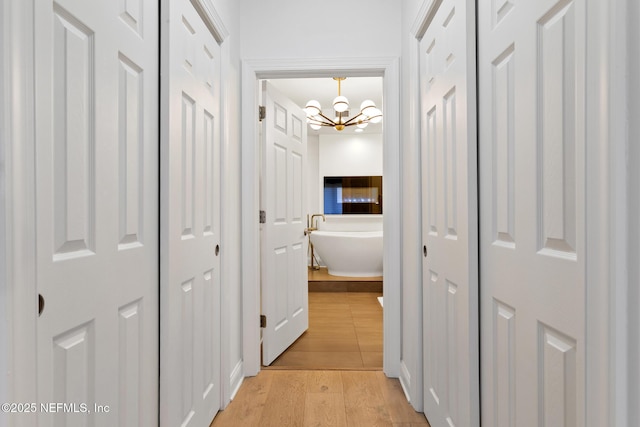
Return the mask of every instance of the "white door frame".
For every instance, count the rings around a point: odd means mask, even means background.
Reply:
[[[0,396],[4,395],[2,402],[33,402],[36,395],[37,336],[36,321],[37,300],[36,273],[35,159],[34,52],[34,5],[32,1],[17,2],[10,0],[0,0],[1,45],[2,65],[0,72],[0,84],[2,88],[0,102],[0,120],[2,132],[0,136],[0,163],[4,162],[4,170],[0,164],[0,218],[3,222],[0,226],[5,232],[0,251],[6,270],[0,278],[0,301],[4,301],[0,322],[5,322],[5,334],[0,334],[0,351],[4,353],[0,358],[1,377],[0,381],[6,383],[6,389],[0,391]],[[36,417],[23,415],[15,417],[0,413],[0,425],[25,426],[33,425]],[[7,365],[1,366],[4,357]]]
[[[260,158],[258,125],[259,79],[304,77],[365,76],[383,76],[383,112],[384,116],[383,137],[385,211],[383,221],[384,243],[384,276],[383,280],[385,304],[384,329],[384,373],[390,377],[398,377],[400,372],[400,348],[401,326],[400,319],[401,277],[400,142],[400,82],[398,58],[381,57],[383,58],[274,59],[242,61],[242,122],[243,126],[241,148],[242,168],[242,244],[243,328],[243,352],[244,372],[245,376],[255,376],[260,370],[260,262],[259,195]]]

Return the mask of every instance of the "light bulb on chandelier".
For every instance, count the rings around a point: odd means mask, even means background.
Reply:
[[[370,123],[379,123],[382,119],[382,112],[376,106],[372,100],[366,100],[361,103],[360,112],[352,118],[348,118],[349,114],[349,103],[347,98],[341,95],[341,81],[345,80],[345,77],[333,77],[338,83],[338,95],[333,101],[333,108],[335,112],[335,118],[332,119],[323,114],[320,103],[316,100],[312,100],[308,101],[304,109],[307,116],[307,122],[312,130],[317,130],[324,126],[327,127],[332,127],[338,131],[341,131],[350,126],[355,126],[362,130]]]

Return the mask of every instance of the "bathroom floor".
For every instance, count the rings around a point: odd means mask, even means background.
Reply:
[[[383,359],[383,313],[378,297],[382,296],[382,292],[371,292],[329,291],[313,292],[309,293],[309,329],[266,369],[335,369],[358,370],[381,370]]]

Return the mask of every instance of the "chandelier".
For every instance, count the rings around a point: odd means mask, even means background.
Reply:
[[[333,108],[335,112],[335,118],[331,118],[323,114],[320,103],[316,100],[312,100],[308,101],[304,110],[307,116],[307,122],[312,129],[317,130],[323,126],[332,127],[338,131],[342,131],[349,126],[357,126],[357,128],[364,129],[370,123],[379,123],[382,119],[382,112],[376,106],[372,100],[366,100],[362,102],[359,113],[353,117],[349,119],[349,104],[347,98],[341,95],[341,82],[347,77],[334,77],[338,84],[338,95],[333,101]]]

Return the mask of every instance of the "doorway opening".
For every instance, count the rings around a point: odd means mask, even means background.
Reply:
[[[308,329],[266,368],[320,369],[382,369],[383,355],[382,269],[383,259],[382,223],[383,219],[383,147],[382,122],[356,126],[348,126],[341,130],[328,126],[317,129],[307,125],[305,162],[303,166],[306,180],[305,193],[307,265]],[[269,84],[301,109],[311,100],[319,101],[326,116],[333,117],[332,101],[336,95],[335,78],[312,78],[270,79]],[[358,106],[367,99],[382,109],[383,77],[349,77],[341,81],[341,94],[347,97],[351,105],[342,115],[344,121],[355,118],[359,112]],[[268,181],[264,175],[270,166],[264,166],[262,184]],[[262,188],[263,199],[269,197]]]
[[[400,369],[400,221],[399,180],[400,171],[399,158],[399,80],[398,59],[385,58],[342,60],[305,60],[304,64],[268,60],[247,60],[243,62],[243,117],[255,117],[254,124],[258,122],[259,81],[263,79],[310,78],[344,76],[348,78],[357,77],[384,77],[382,83],[385,102],[383,112],[384,119],[383,138],[391,143],[384,145],[384,187],[386,208],[383,219],[384,247],[384,290],[383,347],[384,361],[383,370],[387,376],[398,377]],[[243,202],[247,207],[243,212],[243,249],[243,258],[248,264],[243,278],[245,315],[244,330],[244,366],[246,375],[255,375],[260,371],[261,363],[260,356],[261,332],[255,319],[260,312],[260,232],[259,225],[251,213],[259,210],[260,153],[256,151],[259,138],[259,126],[247,126],[243,135]]]

